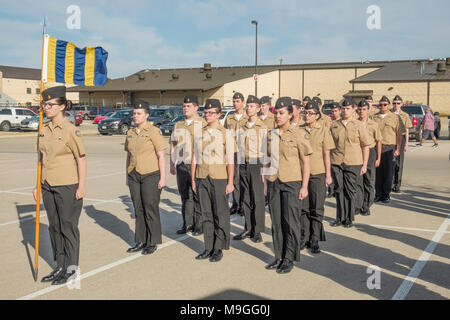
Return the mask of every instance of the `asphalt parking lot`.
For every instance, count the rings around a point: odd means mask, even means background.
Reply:
[[[256,244],[247,239],[243,241],[231,240],[231,246],[219,263],[195,260],[195,256],[203,250],[203,236],[177,235],[176,231],[182,224],[180,198],[177,191],[175,177],[168,173],[167,186],[162,193],[160,207],[163,232],[163,243],[153,255],[145,256],[125,253],[134,240],[134,223],[133,209],[125,179],[125,153],[123,149],[124,136],[100,136],[95,133],[96,125],[85,123],[81,127],[87,152],[88,165],[87,192],[79,225],[81,236],[80,266],[81,279],[76,287],[56,286],[33,281],[35,222],[35,205],[31,192],[36,182],[36,134],[9,133],[0,135],[0,239],[0,251],[2,255],[0,266],[0,299],[300,299],[450,299],[450,195],[450,171],[449,165],[450,143],[448,139],[447,122],[443,122],[442,138],[438,148],[431,148],[431,141],[418,148],[413,141],[406,156],[402,192],[393,195],[390,205],[374,204],[370,217],[356,216],[354,228],[333,228],[328,224],[335,218],[335,199],[327,199],[324,224],[327,238],[321,245],[321,254],[313,255],[306,250],[302,251],[301,260],[289,274],[280,275],[263,267],[273,260],[270,216],[266,214],[266,227],[262,243]],[[45,209],[42,205],[39,278],[53,270],[53,262]],[[231,236],[243,231],[244,217],[231,216]]]

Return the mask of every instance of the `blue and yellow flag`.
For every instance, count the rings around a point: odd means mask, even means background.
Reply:
[[[43,77],[43,82],[54,82],[72,84],[87,86],[101,86],[105,85],[107,78],[107,74],[106,61],[109,53],[101,47],[86,47],[82,49],[78,48],[73,44],[69,42],[57,39],[45,34],[44,37]]]

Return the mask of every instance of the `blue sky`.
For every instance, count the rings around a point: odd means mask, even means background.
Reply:
[[[114,78],[128,75],[145,68],[199,67],[210,62],[213,66],[254,65],[254,38],[255,28],[250,21],[254,19],[258,21],[258,64],[279,64],[282,57],[284,64],[426,58],[442,58],[450,56],[450,20],[448,16],[450,5],[449,0],[411,1],[341,0],[337,1],[253,0],[246,1],[226,0],[177,0],[157,1],[129,0],[63,1],[59,0],[21,1],[0,0],[0,64],[25,67],[40,68],[41,58],[42,28],[40,24],[43,16],[47,16],[48,22],[47,33],[54,37],[75,43],[78,47],[102,45],[109,53],[108,64],[108,76]],[[65,12],[70,5],[79,5],[81,12],[81,30],[71,30],[66,27],[66,21],[70,15]],[[370,5],[377,5],[381,11],[381,30],[369,30],[365,23],[370,16],[366,11]]]

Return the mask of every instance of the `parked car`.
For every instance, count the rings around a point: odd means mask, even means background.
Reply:
[[[425,105],[413,104],[406,104],[402,106],[402,111],[406,112],[409,116],[413,127],[409,129],[409,133],[410,137],[413,137],[416,141],[420,141],[422,134],[423,129],[422,126],[422,122],[425,115],[425,110],[430,107]],[[434,113],[435,123],[435,129],[434,134],[438,139],[440,135],[441,125],[438,111]]]
[[[148,121],[152,123],[155,126],[159,127],[163,124],[169,122],[178,116],[183,114],[182,108],[178,107],[159,107],[155,108],[151,108],[149,111],[149,116]]]
[[[72,109],[73,112],[76,116],[76,114],[81,115],[84,120],[86,120],[90,119],[89,115],[91,107],[85,105],[79,106],[81,105],[75,105]]]
[[[97,124],[102,120],[109,117],[113,114],[113,112],[109,112],[103,115],[100,115],[96,116],[93,122],[95,124]]]
[[[104,135],[117,133],[120,134],[126,134],[132,124],[133,109],[121,109],[116,111],[109,117],[102,120],[98,123],[98,132]]]
[[[39,115],[36,115],[32,117],[21,121],[20,128],[23,131],[36,131],[38,130],[39,120]],[[67,111],[65,113],[66,118],[73,124],[76,125],[75,119],[73,114],[71,112]],[[44,114],[43,115],[43,123],[46,123],[51,120]]]
[[[219,120],[220,124],[223,126],[225,125],[226,118],[230,115],[234,114],[235,112],[234,108],[232,109],[222,109],[222,114]]]
[[[20,128],[22,120],[36,116],[34,112],[28,109],[24,108],[19,108],[14,107],[10,108],[6,108],[0,109],[0,130],[4,131],[8,131],[12,128]]]
[[[180,115],[168,122],[161,124],[160,128],[163,135],[168,135],[172,134],[174,127],[177,122],[185,120],[185,115]]]
[[[90,111],[89,112],[88,118],[91,120],[95,119],[98,115],[104,115],[109,112],[114,112],[113,108],[111,107],[91,107]]]

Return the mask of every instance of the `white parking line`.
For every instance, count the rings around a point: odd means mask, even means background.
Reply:
[[[437,245],[440,241],[442,237],[446,232],[447,229],[450,224],[450,215],[448,215],[439,228],[415,264],[394,295],[390,300],[404,300],[408,294],[416,280],[419,276],[426,264],[430,257],[433,253]]]
[[[145,256],[139,253],[133,255],[104,266],[97,268],[86,273],[80,276],[80,280],[88,278],[98,274],[104,271],[106,271],[115,267],[129,262]],[[53,286],[40,290],[22,297],[21,297],[16,300],[31,300],[38,297],[56,290],[66,286],[66,284],[62,284],[64,285]],[[157,251],[178,243],[183,241],[189,238],[196,238],[188,234],[183,235],[177,238],[166,242],[158,246],[158,250]],[[239,217],[233,217],[230,221],[232,222]]]

